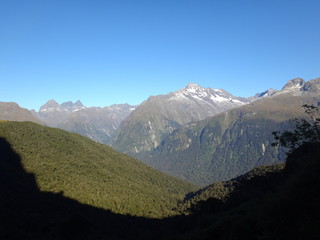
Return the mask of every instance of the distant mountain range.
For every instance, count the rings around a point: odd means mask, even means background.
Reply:
[[[74,103],[70,101],[65,103],[59,104],[54,100],[50,100],[40,108],[39,112],[34,112],[34,115],[49,126],[55,127],[80,134],[101,143],[108,144],[115,131],[123,120],[136,108],[127,104],[117,104],[101,108],[99,107],[86,107],[79,101]]]
[[[207,88],[191,83],[184,88],[164,95],[152,96],[138,106],[133,106],[126,104],[117,104],[103,108],[95,107],[85,107],[80,101],[74,102],[67,102],[60,104],[52,99],[43,105],[38,112],[22,109],[15,103],[1,103],[2,109],[0,119],[38,122],[50,126],[81,134],[99,142],[110,145],[115,149],[137,158],[157,169],[202,186],[217,181],[222,181],[230,179],[246,172],[257,166],[284,161],[285,155],[283,149],[273,148],[269,145],[273,142],[272,131],[290,127],[289,120],[295,117],[304,117],[301,104],[310,103],[320,105],[320,78],[308,81],[298,78],[289,81],[281,90],[270,89],[249,98],[236,97],[224,90]]]
[[[204,88],[191,82],[186,88],[164,95],[153,96],[148,99],[139,106],[133,106],[126,104],[117,104],[103,108],[97,107],[86,107],[79,101],[74,103],[70,101],[60,104],[53,99],[41,106],[38,112],[33,112],[34,116],[45,123],[49,126],[54,127],[81,134],[99,142],[116,146],[121,145],[126,145],[126,141],[134,141],[133,151],[149,151],[158,145],[162,138],[182,126],[188,123],[201,120],[223,111],[243,105],[257,98],[258,97],[246,98],[236,97],[224,90],[218,89]],[[122,122],[121,131],[114,135]],[[124,148],[120,151],[127,152],[132,151]],[[143,126],[141,130],[140,125],[147,126],[146,130]],[[148,128],[153,128],[150,132]],[[129,131],[124,130],[129,129]]]

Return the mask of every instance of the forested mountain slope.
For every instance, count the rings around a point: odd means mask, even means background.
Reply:
[[[193,194],[190,194],[188,199],[179,207],[181,211],[190,214],[190,219],[193,223],[188,230],[167,239],[197,239],[201,240],[208,239],[228,239],[232,240],[249,239],[265,239],[269,240],[277,239],[281,240],[292,239],[310,239],[314,240],[319,239],[320,233],[319,225],[320,223],[319,217],[320,211],[319,203],[320,199],[320,175],[318,174],[320,169],[320,147],[319,143],[308,143],[304,144],[289,154],[284,170],[282,165],[259,168],[245,175],[228,182],[218,183],[205,188]],[[230,190],[227,194],[221,190],[226,189]]]
[[[270,145],[274,140],[271,132],[281,129],[286,129],[290,128],[290,119],[306,116],[301,106],[306,103],[313,104],[316,106],[320,103],[320,97],[315,95],[309,95],[295,96],[283,94],[277,96],[269,97],[259,100],[239,108],[228,111],[207,119],[203,121],[189,124],[177,130],[163,140],[160,145],[148,154],[137,155],[136,157],[147,163],[151,166],[162,171],[189,181],[199,185],[205,186],[216,181],[224,181],[245,173],[258,166],[271,164],[281,162],[285,160],[284,148],[274,148]]]
[[[189,207],[179,209],[187,214],[163,219],[153,219],[117,214],[110,211],[84,204],[58,193],[39,191],[34,173],[26,173],[20,157],[14,150],[9,142],[1,136],[0,141],[0,217],[4,220],[0,226],[0,239],[53,239],[57,240],[114,239],[153,239],[158,240],[189,239],[222,239],[236,240],[245,239],[264,239],[268,240],[305,239],[317,240],[319,236],[320,193],[319,195],[320,181],[319,177],[320,161],[319,143],[306,144],[291,153],[283,171],[280,166],[260,168],[234,180],[230,185],[220,182],[220,186],[232,189],[227,195],[223,195],[222,188],[215,184],[199,191],[188,195]]]
[[[188,192],[194,188],[192,185],[159,172],[128,156],[117,152],[106,146],[79,135],[61,130],[42,126],[29,122],[15,122],[1,121],[0,126],[0,138],[4,139],[21,158],[21,163],[27,172],[34,174],[37,183],[41,191],[60,193],[65,196],[93,206],[111,210],[116,213],[158,217],[170,214],[170,209],[176,206],[177,200],[182,198]]]

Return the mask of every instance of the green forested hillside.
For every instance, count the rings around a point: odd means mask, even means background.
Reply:
[[[192,194],[180,205],[180,211],[190,215],[185,218],[194,224],[188,226],[188,230],[167,238],[170,239],[193,239],[202,240],[213,239],[222,240],[263,239],[270,240],[277,239],[281,240],[292,239],[320,239],[320,221],[319,217],[320,211],[319,203],[320,199],[320,177],[319,173],[320,167],[320,143],[306,143],[289,154],[285,167],[281,165],[258,168],[251,172],[231,181],[216,183]]]
[[[236,109],[230,110],[200,122],[192,123],[180,128],[164,139],[158,147],[148,154],[142,154],[135,156],[139,159],[143,160],[151,166],[162,171],[181,178],[200,186],[205,186],[217,181],[225,181],[245,173],[258,166],[273,164],[285,161],[285,150],[282,148],[275,148],[270,145],[274,140],[272,133],[273,131],[290,128],[290,119],[298,117],[306,117],[304,110],[300,107],[306,103],[318,105],[319,97],[311,96],[292,96],[282,95],[275,97],[262,99]]]
[[[284,163],[277,164],[266,166],[262,166],[255,168],[249,172],[234,179],[228,181],[222,182],[216,182],[210,185],[188,194],[184,200],[178,206],[177,210],[181,213],[189,214],[200,209],[203,211],[199,206],[207,204],[206,201],[213,199],[221,201],[221,203],[225,203],[229,201],[231,197],[233,197],[238,193],[252,197],[263,193],[267,190],[272,186],[277,185],[279,181],[280,172],[284,169],[285,165]],[[253,192],[249,192],[249,188],[253,188]]]
[[[174,207],[178,199],[182,199],[185,194],[194,189],[192,185],[161,173],[148,167],[142,163],[130,157],[112,150],[110,147],[97,143],[79,135],[61,130],[42,126],[29,122],[15,122],[1,121],[0,126],[0,138],[4,139],[11,145],[13,150],[21,157],[21,162],[26,171],[35,174],[37,184],[41,191],[55,192],[93,206],[111,210],[116,213],[155,217],[170,214],[170,209]]]
[[[71,155],[66,149],[73,144],[77,144],[86,149],[90,152],[90,147],[86,146],[87,140],[78,141],[78,135],[60,134],[60,130],[44,128],[34,124],[1,122],[0,151],[0,218],[2,222],[0,226],[0,239],[20,239],[77,240],[100,239],[153,239],[157,240],[190,239],[213,239],[222,240],[263,239],[267,240],[306,239],[317,240],[320,235],[319,224],[320,209],[319,205],[320,197],[319,191],[320,185],[320,149],[319,140],[315,143],[307,142],[290,152],[288,159],[284,168],[280,165],[258,168],[231,181],[214,184],[198,191],[187,194],[186,199],[180,206],[179,210],[187,215],[175,216],[162,219],[154,219],[121,214],[84,204],[65,196],[61,193],[54,193],[39,190],[38,170],[34,174],[25,172],[28,160],[24,155],[38,156],[34,159],[42,159],[44,153],[38,155],[41,151],[30,148],[28,154],[17,153],[20,148],[11,143],[17,143],[24,139],[26,143],[32,141],[24,138],[29,133],[41,131],[31,137],[34,139],[47,134],[60,143],[61,149]],[[44,167],[44,163],[42,170],[46,171],[48,180],[58,169]],[[39,148],[57,144],[40,144],[40,140],[34,140]],[[89,174],[78,178],[85,182],[91,178]],[[133,159],[128,158],[127,165],[131,168],[135,168],[129,162]],[[105,156],[102,150],[97,150],[98,155]],[[73,169],[78,169],[80,165],[73,163]],[[140,182],[146,188],[151,187],[144,182]],[[158,201],[163,201],[162,195],[158,195]],[[118,154],[111,151],[109,156]],[[74,175],[68,166],[69,174]],[[78,182],[70,185],[82,185]],[[82,192],[80,197],[88,194]],[[64,180],[70,180],[67,175]],[[22,144],[25,148],[29,144]],[[67,157],[60,160],[67,161]],[[47,161],[54,165],[54,161]],[[62,156],[57,152],[57,156]]]

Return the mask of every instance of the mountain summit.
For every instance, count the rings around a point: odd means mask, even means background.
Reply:
[[[270,96],[270,97],[274,96],[278,96],[284,94],[293,96],[312,95],[318,96],[316,95],[320,93],[320,78],[318,78],[307,81],[301,78],[295,78],[291,80],[290,80],[285,84],[281,90],[278,90],[270,89],[261,93],[256,94],[254,98],[254,99],[258,99],[262,97],[266,97]]]
[[[60,106],[59,102],[58,104],[54,99],[52,99],[50,100],[46,103],[40,107],[39,111],[46,111],[50,109],[59,108]]]
[[[320,78],[313,79],[308,81],[305,81],[301,78],[294,78],[296,79],[289,80],[285,86],[279,91],[275,94],[277,95],[284,94],[290,94],[295,96],[299,96],[303,94],[303,95],[307,94],[311,95],[320,93]]]
[[[37,112],[37,117],[48,125],[52,127],[56,127],[67,118],[71,113],[87,108],[78,100],[75,104],[71,101],[65,102],[61,104],[57,103],[55,100],[51,99],[47,103],[40,107],[38,114]]]
[[[218,104],[229,103],[244,104],[248,102],[248,100],[244,98],[242,98],[236,97],[226,91],[222,89],[218,89],[206,88],[200,86],[200,85],[193,83],[189,83],[186,87],[171,94],[173,95],[170,100],[178,100],[182,101],[188,99],[192,101],[196,101],[201,100],[205,101],[207,103],[215,104],[220,103]]]
[[[305,83],[305,81],[301,78],[294,78],[296,79],[289,80],[285,86],[283,87],[281,91],[287,91],[299,89],[300,90],[303,86]]]
[[[81,109],[84,109],[85,107],[78,99],[78,101],[74,103],[71,101],[65,102],[61,104],[57,103],[56,101],[52,99],[53,100],[49,100],[47,103],[40,107],[39,113],[40,112],[46,112],[59,111],[59,112],[63,111],[68,112],[73,111],[77,111]],[[40,117],[41,119],[41,114]]]
[[[204,88],[197,84],[191,83],[184,88],[165,95],[152,96],[136,108],[136,109],[123,123],[116,133],[111,143],[112,146],[121,151],[132,154],[138,154],[142,152],[148,151],[159,146],[163,138],[175,130],[184,125],[193,122],[199,121],[216,114],[248,103],[248,99],[236,97],[224,90],[207,88]]]

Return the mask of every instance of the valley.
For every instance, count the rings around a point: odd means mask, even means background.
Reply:
[[[87,190],[78,189],[77,185],[91,184],[92,180],[87,176],[71,180],[67,174],[60,175],[58,190],[52,189],[45,190],[50,181],[41,179],[38,169],[46,170],[48,180],[56,170],[50,166],[53,162],[48,166],[39,160],[31,169],[27,160],[32,162],[32,158],[25,157],[33,153],[35,160],[41,151],[28,147],[29,141],[20,148],[17,144],[17,132],[12,130],[12,126],[17,129],[22,126],[30,131],[34,128],[31,135],[34,139],[39,134],[39,130],[52,138],[52,130],[34,124],[26,123],[7,122],[3,121],[0,125],[1,129],[0,146],[0,217],[5,220],[0,227],[0,238],[5,239],[156,239],[248,239],[255,239],[259,238],[270,239],[301,239],[305,238],[316,239],[319,234],[319,208],[318,203],[320,199],[319,190],[319,142],[304,144],[290,153],[286,164],[257,168],[244,175],[226,182],[218,182],[200,190],[189,193],[172,209],[176,214],[161,219],[146,217],[146,212],[142,212],[141,217],[130,214],[120,214],[102,207],[95,207],[93,202],[84,203],[82,197],[86,195],[94,201],[97,197]],[[135,199],[132,195],[126,200],[125,207],[129,204],[143,202],[143,207],[149,208],[147,204],[150,192],[139,192],[147,189],[140,189],[138,193],[139,199]],[[173,189],[177,183],[180,190],[182,186],[187,186],[186,191],[191,187],[174,181],[167,185],[165,184],[173,178],[164,177],[160,183],[154,183],[157,187],[166,186],[163,190]],[[76,144],[83,142],[88,144],[87,139],[78,135],[70,134]],[[158,192],[158,200],[152,200],[154,209],[165,199],[163,193]],[[70,140],[61,129],[53,133],[56,138],[62,137]],[[76,174],[83,173],[80,167],[73,165],[70,174]],[[113,185],[100,186],[103,178],[93,184],[100,184],[99,188],[104,191]],[[70,187],[79,192],[73,198],[69,197]],[[123,191],[128,191],[132,186],[128,182],[121,186]],[[145,174],[149,174],[144,167],[135,170],[139,182],[139,170],[145,170]],[[149,178],[140,182],[145,186],[151,182]],[[121,178],[114,178],[114,184],[121,184]],[[31,136],[20,129],[21,135]],[[50,160],[47,155],[40,158]],[[152,178],[157,179],[151,170]],[[53,166],[59,167],[61,163]],[[73,162],[68,159],[63,160]]]
[[[102,108],[86,107],[79,101],[60,104],[52,100],[43,105],[38,112],[20,108],[16,103],[0,103],[0,189],[2,193],[0,200],[0,217],[7,220],[0,230],[0,237],[4,239],[72,239],[207,239],[220,239],[285,239],[306,236],[310,239],[319,235],[317,218],[319,195],[317,189],[319,185],[319,140],[304,143],[289,153],[284,145],[272,146],[275,139],[271,132],[294,130],[294,119],[303,119],[307,117],[302,105],[313,105],[317,110],[320,105],[320,78],[308,81],[298,78],[289,81],[281,90],[269,90],[250,98],[235,97],[223,90],[204,88],[196,84],[190,84],[185,88],[165,95],[153,96],[138,106],[118,104]]]

